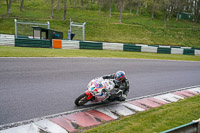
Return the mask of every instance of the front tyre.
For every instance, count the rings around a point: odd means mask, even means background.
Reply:
[[[77,98],[76,97],[75,103],[77,106],[81,106],[88,102],[87,98],[89,97],[84,93],[82,94]]]

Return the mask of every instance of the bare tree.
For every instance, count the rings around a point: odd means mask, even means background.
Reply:
[[[67,0],[64,0],[64,13],[63,20],[66,20],[66,16],[67,4]]]
[[[83,0],[81,0],[81,8],[83,9],[84,4]]]
[[[142,5],[142,1],[141,0],[137,0],[137,5],[136,16],[139,16],[139,12],[140,8]]]
[[[112,0],[109,0],[109,17],[112,17],[111,13],[112,9]]]
[[[53,0],[51,0],[51,14],[50,18],[53,19]]]
[[[77,0],[73,0],[73,3],[75,9],[77,6]]]
[[[24,6],[24,0],[21,0],[20,10],[21,12]]]
[[[179,18],[179,14],[183,11],[185,3],[186,2],[184,2],[181,0],[177,0],[175,1],[175,5],[174,9],[175,7],[176,20],[177,22]]]
[[[127,2],[127,6],[129,10],[130,14],[132,14],[133,1],[134,0],[128,0]]]
[[[57,0],[57,10],[60,10],[60,0]]]
[[[104,0],[98,0],[99,11],[99,15],[101,13],[101,9],[103,4],[102,5],[103,1]]]
[[[90,2],[90,8],[92,8],[92,5],[96,2],[92,0]]]
[[[6,0],[7,4],[7,14],[10,14],[11,12],[11,8],[12,0]]]
[[[163,13],[164,23],[164,27],[166,27],[169,14],[171,11],[171,0],[164,0],[160,2],[161,6],[161,10]]]
[[[120,24],[122,21],[122,15],[124,8],[124,4],[125,0],[119,0],[120,15],[119,22]]]
[[[140,0],[140,11],[142,16],[143,14],[143,9],[146,8],[147,8],[147,0]]]
[[[153,0],[153,4],[152,15],[152,21],[154,19],[155,15],[155,4],[156,0]]]
[[[194,5],[194,11],[195,19],[195,23],[197,23],[199,17],[200,11],[200,1],[198,0],[193,1],[195,2]]]

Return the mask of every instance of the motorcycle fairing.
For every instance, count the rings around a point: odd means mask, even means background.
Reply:
[[[86,90],[85,93],[88,97],[87,100],[90,100],[93,96],[89,90]]]

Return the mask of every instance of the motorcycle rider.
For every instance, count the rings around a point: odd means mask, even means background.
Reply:
[[[113,74],[107,75],[102,76],[103,79],[114,79],[115,87],[115,88],[119,88],[117,89],[122,90],[122,94],[119,95],[119,97],[117,97],[114,99],[110,99],[111,101],[116,100],[121,101],[125,101],[128,93],[129,91],[129,85],[130,87],[128,79],[126,78],[125,73],[124,71],[117,71],[117,72]]]

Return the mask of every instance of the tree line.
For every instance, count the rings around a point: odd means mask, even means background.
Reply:
[[[151,15],[152,21],[155,17],[160,16],[165,19],[164,20],[165,24],[168,18],[175,17],[178,22],[179,17],[178,17],[180,13],[184,12],[187,13],[191,13],[194,17],[194,22],[198,22],[200,14],[200,0],[67,0],[43,0],[47,3],[51,2],[49,9],[50,8],[51,9],[50,18],[53,19],[54,17],[53,11],[55,10],[54,7],[56,4],[56,10],[60,10],[62,5],[63,7],[63,20],[66,20],[66,16],[67,8],[79,8],[82,10],[94,10],[93,6],[98,7],[94,9],[98,11],[100,15],[102,11],[108,12],[108,16],[111,17],[113,12],[119,12],[119,23],[123,22],[122,21],[122,16],[124,11],[128,12],[131,14],[135,13],[136,16],[143,15],[146,13]],[[24,0],[6,0],[7,6],[7,14],[11,14],[11,9],[12,1],[16,1],[21,3],[19,9],[21,11],[23,10],[24,6]],[[34,0],[28,0],[31,1],[36,1]]]

